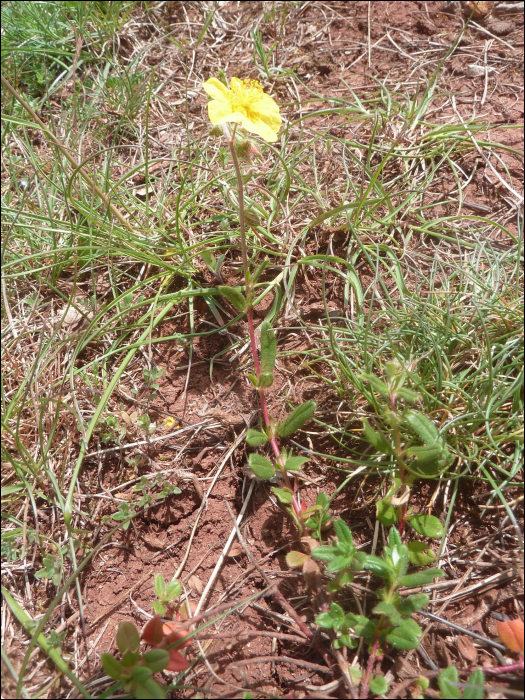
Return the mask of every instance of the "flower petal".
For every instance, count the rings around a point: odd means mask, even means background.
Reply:
[[[210,121],[214,125],[224,122],[240,122],[244,116],[239,112],[233,111],[231,104],[215,100],[213,100],[208,103],[208,113]]]
[[[221,101],[231,103],[231,94],[227,87],[220,81],[216,78],[213,77],[201,85],[205,91],[212,99]]]
[[[243,117],[241,121],[243,128],[250,132],[260,136],[268,142],[275,142],[277,139],[277,135],[276,130],[273,129],[260,118],[254,119],[250,119],[247,117]]]

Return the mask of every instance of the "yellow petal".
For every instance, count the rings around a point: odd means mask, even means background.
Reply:
[[[239,122],[243,119],[243,115],[237,112],[233,112],[230,104],[221,102],[216,100],[213,100],[208,103],[208,113],[210,121],[214,125],[224,122]]]
[[[276,130],[272,129],[270,126],[260,119],[253,120],[243,116],[241,121],[243,128],[250,132],[260,136],[268,142],[275,142],[277,139],[277,135]]]
[[[213,77],[201,85],[205,91],[212,99],[230,103],[231,101],[231,94],[227,87],[223,83],[217,79]]]

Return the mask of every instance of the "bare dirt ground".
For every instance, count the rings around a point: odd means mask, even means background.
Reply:
[[[258,401],[239,368],[248,362],[246,351],[230,352],[227,334],[199,337],[191,353],[170,341],[152,346],[155,364],[167,367],[158,396],[149,408],[152,421],[174,416],[186,432],[126,451],[125,457],[139,456],[140,474],[180,469],[177,485],[183,491],[137,519],[98,554],[80,577],[85,607],[85,640],[79,623],[75,599],[65,601],[56,618],[57,629],[68,627],[90,661],[76,671],[85,680],[99,675],[97,655],[113,648],[116,625],[129,618],[142,628],[154,597],[153,576],[160,571],[167,581],[177,574],[196,604],[217,563],[251,483],[246,479],[244,431],[258,422]],[[206,97],[199,85],[222,68],[227,75],[256,78],[249,30],[258,23],[264,42],[273,43],[279,30],[278,63],[295,70],[306,86],[325,95],[344,95],[351,87],[362,95],[380,79],[393,89],[416,90],[424,71],[429,77],[463,25],[462,13],[439,2],[292,2],[282,31],[263,19],[273,3],[221,2],[204,41],[194,49],[202,24],[202,3],[153,3],[146,14],[139,5],[120,36],[120,51],[125,57],[170,32],[186,50],[163,38],[143,59],[165,79],[160,95],[169,105],[178,105],[179,123],[158,110],[151,116],[150,158],[161,158],[186,138],[185,121],[193,134],[207,132]],[[220,636],[203,644],[208,664],[201,664],[190,682],[222,697],[241,697],[245,690],[274,697],[344,697],[329,668],[323,670],[320,655],[300,638],[292,621],[271,597],[261,597],[253,606],[241,607],[208,630]],[[480,485],[467,482],[460,487],[449,543],[463,547],[464,557],[444,565],[448,578],[429,588],[442,603],[432,611],[466,628],[495,639],[497,615],[522,616],[522,580],[512,551],[506,547],[506,513],[495,506],[480,520]],[[434,120],[478,117],[497,126],[523,123],[523,15],[512,14],[479,21],[467,30],[457,50],[442,72]],[[284,558],[296,535],[264,484],[256,483],[242,525],[246,548],[307,624],[315,617],[301,575],[288,569]],[[433,623],[424,638],[421,652],[383,658],[381,670],[392,682],[390,697],[407,695],[406,679],[454,664],[460,671],[495,661],[490,649],[477,648],[440,623]],[[202,608],[242,601],[268,586],[237,541],[228,554]],[[131,481],[114,494],[119,500],[130,496],[137,476],[118,449],[99,453],[92,445],[82,471],[83,498]],[[332,505],[334,513],[345,518],[360,546],[371,542],[374,532],[373,498],[379,483],[354,479]],[[302,380],[301,367],[290,357],[282,366],[268,395],[277,408],[287,384],[295,401],[315,398],[324,416],[336,415],[337,395],[316,396],[316,386]],[[471,207],[490,215],[497,210],[501,187],[479,167],[464,196]],[[303,496],[312,500],[321,489],[331,495],[345,477],[315,457],[308,467]],[[144,392],[133,398],[131,383],[123,382],[112,400],[110,410],[128,417],[148,400]],[[111,525],[101,519],[114,511],[114,501],[100,499],[92,521],[82,524],[95,544]],[[271,93],[290,122],[297,114],[296,100],[313,100],[306,88],[291,96],[277,81]],[[310,314],[322,303],[320,277],[302,280],[296,293]],[[304,438],[319,453],[338,454],[336,444],[313,427]],[[158,329],[159,337],[189,331],[186,314]],[[498,140],[518,149],[524,145],[521,130],[499,131]],[[304,346],[308,338],[283,333],[279,338],[281,351]],[[501,156],[515,181],[520,182],[522,163],[510,153]],[[493,683],[495,698],[506,689],[520,690],[520,679]],[[471,78],[468,65],[488,66],[495,71]],[[204,331],[211,318],[203,307],[195,331]],[[416,497],[425,508],[432,489],[427,484]],[[314,253],[324,245],[321,230],[306,253]],[[68,697],[68,683],[62,680],[53,697]],[[248,336],[244,324],[229,329],[236,337]],[[319,172],[330,175],[330,158],[326,153]],[[126,440],[137,440],[131,420]],[[140,387],[141,365],[132,368]],[[172,697],[196,697],[189,690]],[[337,308],[336,287],[330,302]],[[16,658],[16,640],[9,653]],[[266,636],[246,635],[255,632],[271,633]],[[441,197],[450,183],[442,183]],[[189,104],[182,98],[188,88]],[[13,691],[6,683],[5,697]]]

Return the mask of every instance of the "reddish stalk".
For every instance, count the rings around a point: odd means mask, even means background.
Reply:
[[[253,318],[251,273],[249,269],[246,236],[244,201],[244,186],[239,161],[235,149],[234,142],[237,125],[236,123],[230,136],[228,127],[223,128],[227,136],[238,184],[238,194],[241,240],[241,249],[246,290],[246,299],[247,303],[246,314],[249,329],[250,341],[256,378],[260,377],[260,365],[255,335],[255,331]],[[278,464],[281,468],[282,477],[287,487],[292,488],[286,472],[282,469],[280,448],[274,435],[270,434],[269,440]],[[271,429],[271,422],[264,389],[258,388],[263,418],[266,427]]]

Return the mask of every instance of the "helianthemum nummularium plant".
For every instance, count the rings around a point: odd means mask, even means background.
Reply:
[[[299,471],[306,458],[294,456],[290,450],[281,449],[278,442],[279,437],[287,437],[302,426],[312,415],[315,409],[315,402],[308,402],[295,408],[282,423],[277,423],[270,417],[265,391],[273,382],[273,372],[276,356],[276,335],[267,321],[261,324],[260,358],[257,347],[253,317],[253,292],[254,284],[264,268],[264,264],[252,273],[249,265],[246,237],[246,220],[244,206],[244,183],[235,146],[235,135],[239,124],[247,131],[260,137],[269,142],[275,142],[282,122],[278,104],[265,92],[257,80],[243,80],[233,77],[229,88],[216,78],[210,78],[202,86],[210,98],[208,105],[208,115],[213,125],[221,125],[227,138],[237,178],[241,245],[245,286],[244,290],[238,287],[220,286],[218,291],[247,317],[255,372],[249,375],[250,380],[259,393],[263,418],[262,430],[248,430],[247,441],[253,448],[269,443],[273,456],[273,460],[257,452],[249,455],[249,467],[258,478],[269,479],[277,475],[281,478],[281,486],[273,489],[282,503],[291,504],[290,513],[295,522],[299,522],[303,511],[297,497],[296,488],[291,485],[288,472]],[[230,133],[227,123],[235,124]]]

